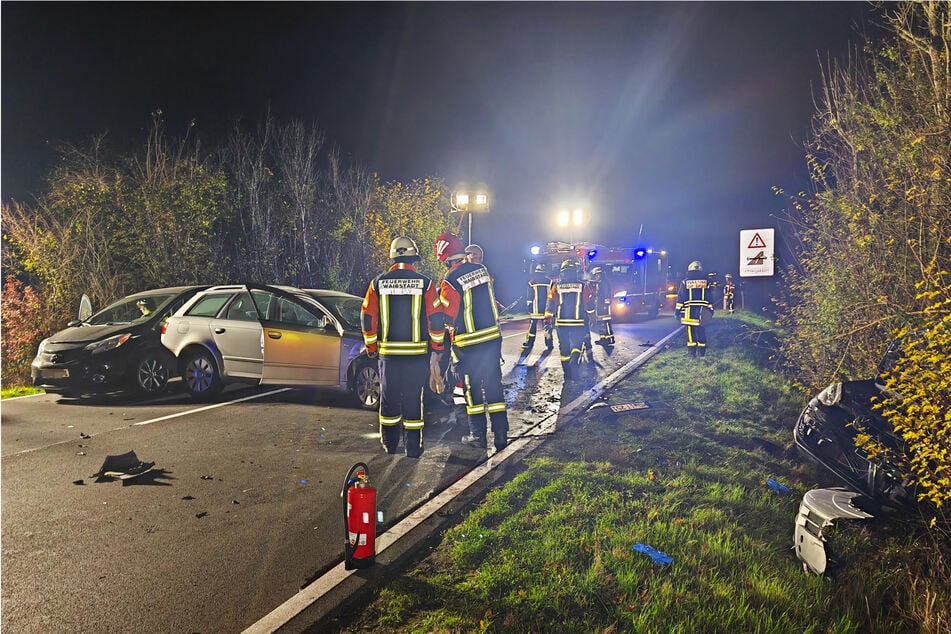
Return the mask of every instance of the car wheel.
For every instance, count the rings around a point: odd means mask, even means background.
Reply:
[[[189,353],[183,367],[182,378],[187,390],[192,397],[199,398],[209,397],[221,391],[224,386],[214,359],[206,350]]]
[[[380,405],[381,395],[381,390],[380,377],[377,362],[368,360],[359,367],[354,378],[354,394],[361,407],[368,410],[378,410]]]
[[[162,394],[166,390],[170,376],[171,360],[168,354],[155,350],[148,350],[141,356],[135,367],[135,374],[133,378],[133,389],[142,396],[156,396]]]

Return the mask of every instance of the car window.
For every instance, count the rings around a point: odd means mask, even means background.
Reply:
[[[362,299],[356,297],[340,296],[321,296],[317,298],[319,302],[329,310],[334,317],[338,319],[346,330],[361,330],[361,317]]]
[[[254,321],[258,321],[258,313],[253,302],[250,293],[244,292],[237,295],[228,306],[225,313],[224,318],[231,320]]]
[[[195,304],[188,309],[185,314],[189,316],[204,317],[213,317],[217,316],[226,302],[232,297],[232,293],[220,294],[208,294],[203,296],[195,302]]]
[[[126,297],[110,305],[90,317],[86,323],[93,325],[104,325],[122,323],[132,323],[146,320],[157,310],[161,308],[173,298],[176,294],[158,294],[142,297]]]
[[[275,297],[277,310],[277,321],[292,325],[298,325],[310,327],[316,327],[320,326],[317,317],[298,304],[282,297]]]

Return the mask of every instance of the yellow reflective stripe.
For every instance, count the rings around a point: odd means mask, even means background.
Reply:
[[[489,294],[489,298],[490,304],[492,308],[495,320],[498,321],[499,316],[497,307],[497,303],[495,298],[492,284],[490,283],[488,286]]]
[[[379,304],[380,312],[380,337],[385,341],[388,337],[390,317],[389,312],[389,295],[381,295]]]
[[[386,417],[381,414],[379,417],[379,421],[380,425],[387,426],[392,426],[397,425],[402,421],[402,416]]]
[[[555,326],[584,326],[586,321],[579,319],[559,319],[555,318]]]
[[[466,411],[467,411],[467,415],[484,414],[486,410],[484,404],[478,404],[480,405],[467,406]]]
[[[471,289],[467,289],[463,292],[465,293],[463,305],[464,311],[464,319],[466,326],[466,330],[470,332],[470,333],[475,330],[474,319],[472,308],[472,296]]]
[[[563,363],[571,359],[570,355],[568,356],[561,355],[560,358],[561,362]]]
[[[414,295],[412,298],[413,331],[413,341],[416,342],[421,340],[420,325],[420,316],[422,309],[422,295]]]
[[[432,304],[432,308],[437,308],[442,305],[443,305],[443,302],[441,298],[441,295],[437,295],[435,299]]]
[[[492,413],[505,412],[506,410],[506,402],[500,402],[498,403],[493,403],[488,405],[487,409],[490,414]]]
[[[488,328],[473,332],[455,334],[454,342],[461,347],[492,340],[501,337],[500,327],[497,324]]]
[[[379,342],[379,350],[380,354],[391,355],[414,355],[425,354],[428,349],[428,342]]]
[[[410,430],[423,429],[424,425],[423,420],[410,420],[406,419],[408,420],[404,420],[403,425],[404,429]]]
[[[369,335],[364,334],[364,340],[367,345],[377,342],[377,335],[367,336]]]
[[[430,337],[433,342],[438,343],[443,343],[445,338],[445,331],[441,331],[437,334],[430,331]]]

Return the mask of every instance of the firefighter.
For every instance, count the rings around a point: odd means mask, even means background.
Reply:
[[[592,269],[593,287],[591,291],[594,299],[595,308],[594,315],[598,326],[599,338],[597,344],[608,347],[615,345],[615,339],[612,324],[611,303],[613,299],[610,284],[604,277],[602,267],[598,266]]]
[[[580,379],[580,365],[584,352],[584,338],[588,331],[587,320],[587,312],[593,309],[590,291],[580,278],[577,264],[574,260],[566,259],[561,266],[561,276],[559,280],[552,283],[549,290],[545,314],[546,321],[553,323],[558,332],[560,357],[566,381]]]
[[[406,456],[417,458],[423,451],[422,433],[424,424],[422,408],[423,391],[432,361],[426,358],[429,352],[436,361],[442,348],[445,334],[438,305],[438,289],[431,279],[416,270],[414,265],[420,260],[417,246],[411,238],[399,237],[392,241],[389,254],[392,264],[389,269],[370,282],[361,310],[362,328],[366,349],[371,358],[378,356],[382,396],[379,411],[380,439],[387,453],[396,454],[403,435]]]
[[[540,321],[543,327],[545,344],[548,351],[553,350],[553,336],[551,328],[545,325],[545,306],[551,281],[546,274],[546,267],[542,264],[537,264],[534,269],[534,274],[530,277],[528,282],[526,298],[530,321],[527,337],[521,348],[522,352],[526,354],[532,350]]]
[[[686,278],[681,281],[675,309],[675,313],[686,327],[688,353],[692,356],[705,356],[707,344],[704,324],[708,317],[712,316],[714,309],[710,299],[713,288],[708,279],[703,273],[701,261],[693,261],[688,266]]]
[[[734,312],[735,285],[732,279],[732,275],[728,273],[725,276],[725,280],[723,292],[723,308],[731,314],[735,313]]]
[[[442,233],[434,244],[435,256],[449,268],[440,286],[439,305],[444,314],[445,324],[450,333],[452,359],[463,382],[470,433],[462,438],[463,443],[481,448],[487,448],[487,414],[491,425],[496,450],[501,450],[507,446],[508,423],[507,410],[502,387],[502,375],[500,366],[502,338],[492,280],[485,265],[467,261],[461,240],[451,233]]]

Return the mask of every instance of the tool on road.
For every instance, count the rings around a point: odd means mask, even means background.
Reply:
[[[343,504],[344,527],[346,536],[345,547],[345,570],[371,567],[375,561],[375,529],[376,507],[376,490],[369,485],[368,466],[361,462],[353,465],[347,474],[341,493]]]

